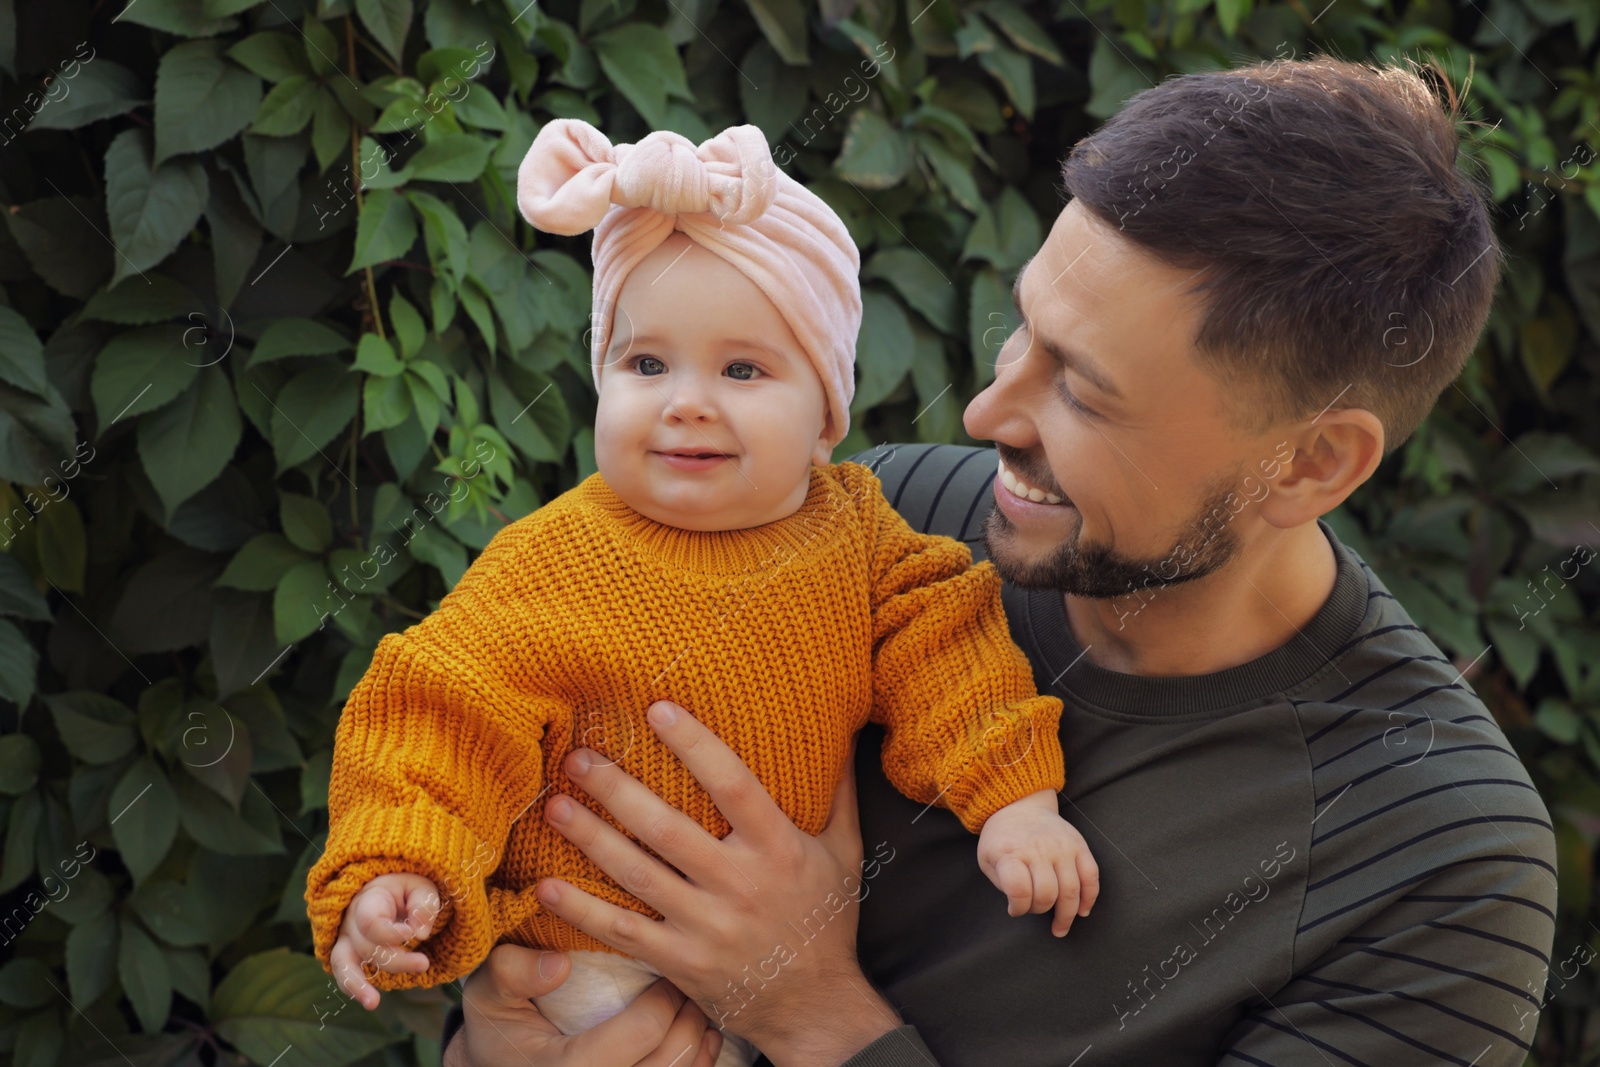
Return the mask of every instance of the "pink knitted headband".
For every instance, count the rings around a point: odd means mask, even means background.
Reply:
[[[775,166],[764,135],[752,124],[732,127],[698,145],[671,131],[654,131],[636,143],[613,145],[600,130],[582,120],[556,119],[542,127],[518,171],[518,205],[527,222],[550,233],[574,235],[593,228],[594,308],[597,318],[591,336],[591,369],[598,388],[618,293],[631,270],[674,232],[680,231],[751,278],[782,314],[812,362],[824,386],[832,419],[830,443],[835,444],[848,432],[855,349],[862,316],[858,250],[839,216],[821,199]]]

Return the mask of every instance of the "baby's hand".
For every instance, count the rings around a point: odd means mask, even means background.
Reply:
[[[980,868],[1008,898],[1008,914],[1041,913],[1056,908],[1051,932],[1057,937],[1066,936],[1075,915],[1087,917],[1099,894],[1099,869],[1080,833],[1059,816],[1055,792],[1046,790],[1031,794],[998,810],[984,823],[977,846]]]
[[[380,993],[365,977],[364,965],[369,962],[378,970],[390,973],[418,973],[428,970],[430,959],[422,952],[402,950],[401,946],[413,939],[427,938],[442,904],[436,885],[421,875],[401,872],[383,875],[371,880],[350,900],[339,935],[330,953],[330,965],[341,988],[370,1012],[378,1006]]]

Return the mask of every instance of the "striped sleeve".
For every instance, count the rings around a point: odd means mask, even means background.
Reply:
[[[1547,810],[1514,750],[1456,671],[1373,578],[1375,611],[1383,612],[1354,642],[1364,645],[1382,631],[1388,651],[1383,657],[1351,646],[1334,654],[1344,677],[1339,691],[1322,700],[1294,702],[1306,735],[1314,795],[1309,875],[1296,939],[1293,977],[1276,991],[1258,990],[1262,998],[1226,1039],[1220,1065],[1347,1064],[1366,1067],[1454,1064],[1463,1067],[1521,1067],[1535,1031],[1554,932],[1556,875],[1553,832]]]

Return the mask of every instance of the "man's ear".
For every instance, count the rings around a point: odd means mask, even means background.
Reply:
[[[1358,487],[1371,477],[1383,458],[1385,437],[1382,422],[1372,412],[1359,408],[1328,410],[1314,419],[1291,428],[1286,443],[1294,449],[1292,457],[1284,462],[1281,475],[1272,481],[1272,490],[1261,506],[1264,520],[1274,526],[1285,529],[1303,525],[1335,509]]]

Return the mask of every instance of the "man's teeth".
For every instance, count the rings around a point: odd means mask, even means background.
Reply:
[[[1057,494],[1049,493],[1029,485],[1020,479],[1006,466],[1002,460],[999,464],[999,473],[1005,487],[1014,494],[1036,502],[1045,502],[1051,504],[1061,504],[1065,498]]]

